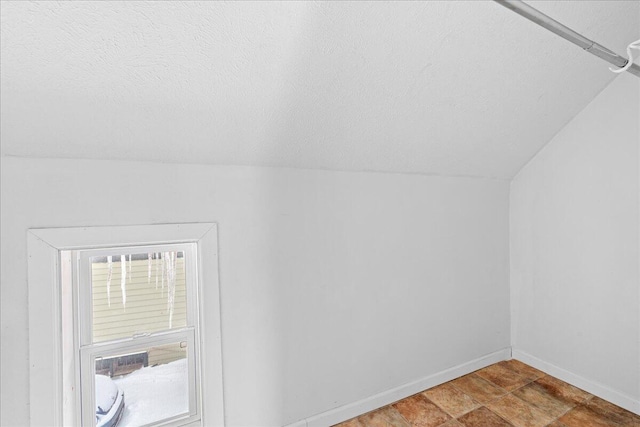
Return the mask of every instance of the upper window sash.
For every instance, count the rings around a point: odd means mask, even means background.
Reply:
[[[198,298],[197,249],[194,243],[185,243],[187,244],[136,246],[109,248],[105,248],[75,251],[78,264],[78,275],[75,286],[78,297],[79,334],[81,347],[96,342],[93,336],[94,326],[93,305],[92,258],[110,255],[114,256],[158,252],[182,252],[185,272],[186,308],[186,327],[193,327],[198,325]],[[154,331],[139,331],[143,334],[148,332],[152,334],[175,329],[167,327],[167,328]],[[112,286],[119,287],[120,283],[113,282]]]

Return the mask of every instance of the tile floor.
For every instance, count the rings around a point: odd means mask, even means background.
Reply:
[[[498,363],[417,394],[387,406],[342,423],[336,427],[545,427],[640,427],[640,416],[636,415],[516,360],[511,360]]]

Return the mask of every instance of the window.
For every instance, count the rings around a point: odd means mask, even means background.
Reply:
[[[197,279],[195,259],[195,243],[170,246],[162,245],[142,247],[106,248],[62,252],[61,257],[70,259],[75,270],[71,276],[77,279],[61,285],[74,287],[68,294],[78,295],[77,313],[73,314],[78,320],[75,330],[79,344],[79,365],[75,370],[79,375],[82,426],[90,426],[94,418],[98,426],[117,420],[120,427],[147,425],[174,420],[185,422],[199,420],[199,362],[195,356],[198,352]],[[110,386],[115,396],[104,396]],[[63,343],[65,333],[72,332],[71,328],[63,331]]]
[[[223,425],[222,381],[216,241],[215,224],[181,224],[173,225],[29,230],[29,250],[30,334],[32,425],[55,425],[110,426],[117,422],[120,427],[147,425]]]

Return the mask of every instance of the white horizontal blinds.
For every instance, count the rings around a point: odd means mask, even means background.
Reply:
[[[187,326],[187,303],[185,265],[185,251],[165,251],[159,252],[108,255],[91,257],[91,286],[93,322],[92,327],[93,343],[124,338],[166,330],[183,328]]]

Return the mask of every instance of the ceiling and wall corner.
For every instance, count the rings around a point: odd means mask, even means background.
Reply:
[[[1,6],[1,128],[2,156],[110,159],[455,175],[510,179],[548,141],[615,77],[603,62],[490,1],[448,2],[283,2],[279,3],[157,2],[3,2]],[[578,1],[570,2],[530,2],[536,8],[619,53],[636,37],[640,21],[640,3],[625,1]]]

